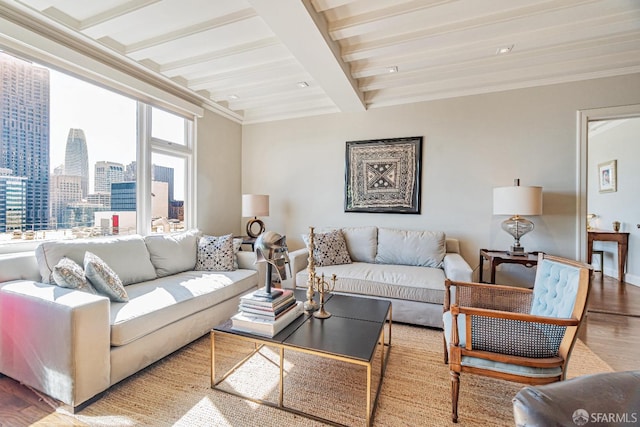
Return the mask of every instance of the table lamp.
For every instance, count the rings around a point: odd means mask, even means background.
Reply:
[[[243,194],[242,199],[242,217],[254,217],[247,222],[246,229],[247,235],[253,238],[256,238],[266,230],[263,222],[256,217],[261,216],[269,216],[269,196],[265,195]]]
[[[514,186],[493,188],[493,215],[510,215],[510,218],[502,222],[501,227],[514,238],[514,243],[507,252],[510,255],[527,255],[520,243],[520,238],[527,233],[534,229],[534,224],[520,215],[542,215],[542,187],[536,186],[520,186],[520,179],[514,179]]]

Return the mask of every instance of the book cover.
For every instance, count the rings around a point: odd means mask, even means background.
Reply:
[[[240,302],[239,307],[241,311],[245,310],[252,312],[256,312],[260,314],[265,314],[274,316],[283,311],[292,305],[296,302],[295,298],[290,298],[285,301],[281,304],[275,307],[268,307],[256,305],[243,301]]]
[[[263,319],[243,313],[238,313],[231,318],[232,322],[232,329],[268,337],[273,337],[297,318],[304,312],[303,306],[303,302],[298,302],[280,318],[275,320],[267,320]]]
[[[283,289],[283,294],[273,300],[269,300],[259,296],[255,296],[255,291],[248,294],[240,297],[241,303],[252,306],[258,306],[270,308],[274,308],[279,306],[285,303],[289,300],[294,298],[293,291],[290,289]]]
[[[277,319],[290,310],[296,305],[296,301],[292,299],[286,304],[276,310],[267,310],[260,308],[248,307],[242,304],[239,305],[239,311],[246,314],[248,316],[258,316],[267,319],[273,320]]]

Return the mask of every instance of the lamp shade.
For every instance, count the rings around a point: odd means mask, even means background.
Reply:
[[[494,188],[493,193],[493,215],[542,215],[542,187],[536,186],[510,186],[508,187],[502,187]]]
[[[242,217],[248,217],[269,216],[269,195],[262,195],[244,194],[242,197]]]

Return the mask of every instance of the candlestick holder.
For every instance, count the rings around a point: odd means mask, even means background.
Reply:
[[[317,279],[316,286],[320,295],[320,307],[318,311],[313,313],[313,316],[317,318],[324,319],[331,317],[331,313],[325,310],[324,306],[325,304],[325,294],[333,291],[335,287],[335,283],[337,279],[335,274],[333,274],[331,280],[331,284],[324,280],[324,274],[322,274],[321,278]]]
[[[314,300],[315,291],[314,290],[317,281],[315,269],[315,263],[314,259],[313,254],[315,248],[314,237],[314,227],[309,227],[309,246],[308,244],[309,251],[307,271],[308,273],[307,289],[306,293],[307,301],[304,302],[303,307],[305,311],[312,312],[318,310],[318,304]]]

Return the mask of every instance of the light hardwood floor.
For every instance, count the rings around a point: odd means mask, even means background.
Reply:
[[[589,302],[589,312],[579,334],[581,340],[616,371],[631,370],[640,370],[640,298],[640,287],[626,284],[620,284],[617,280],[595,272]],[[49,404],[28,388],[23,386],[11,379],[3,376],[0,380],[0,426],[27,426],[31,425],[52,426],[82,425],[70,418],[56,413]]]

